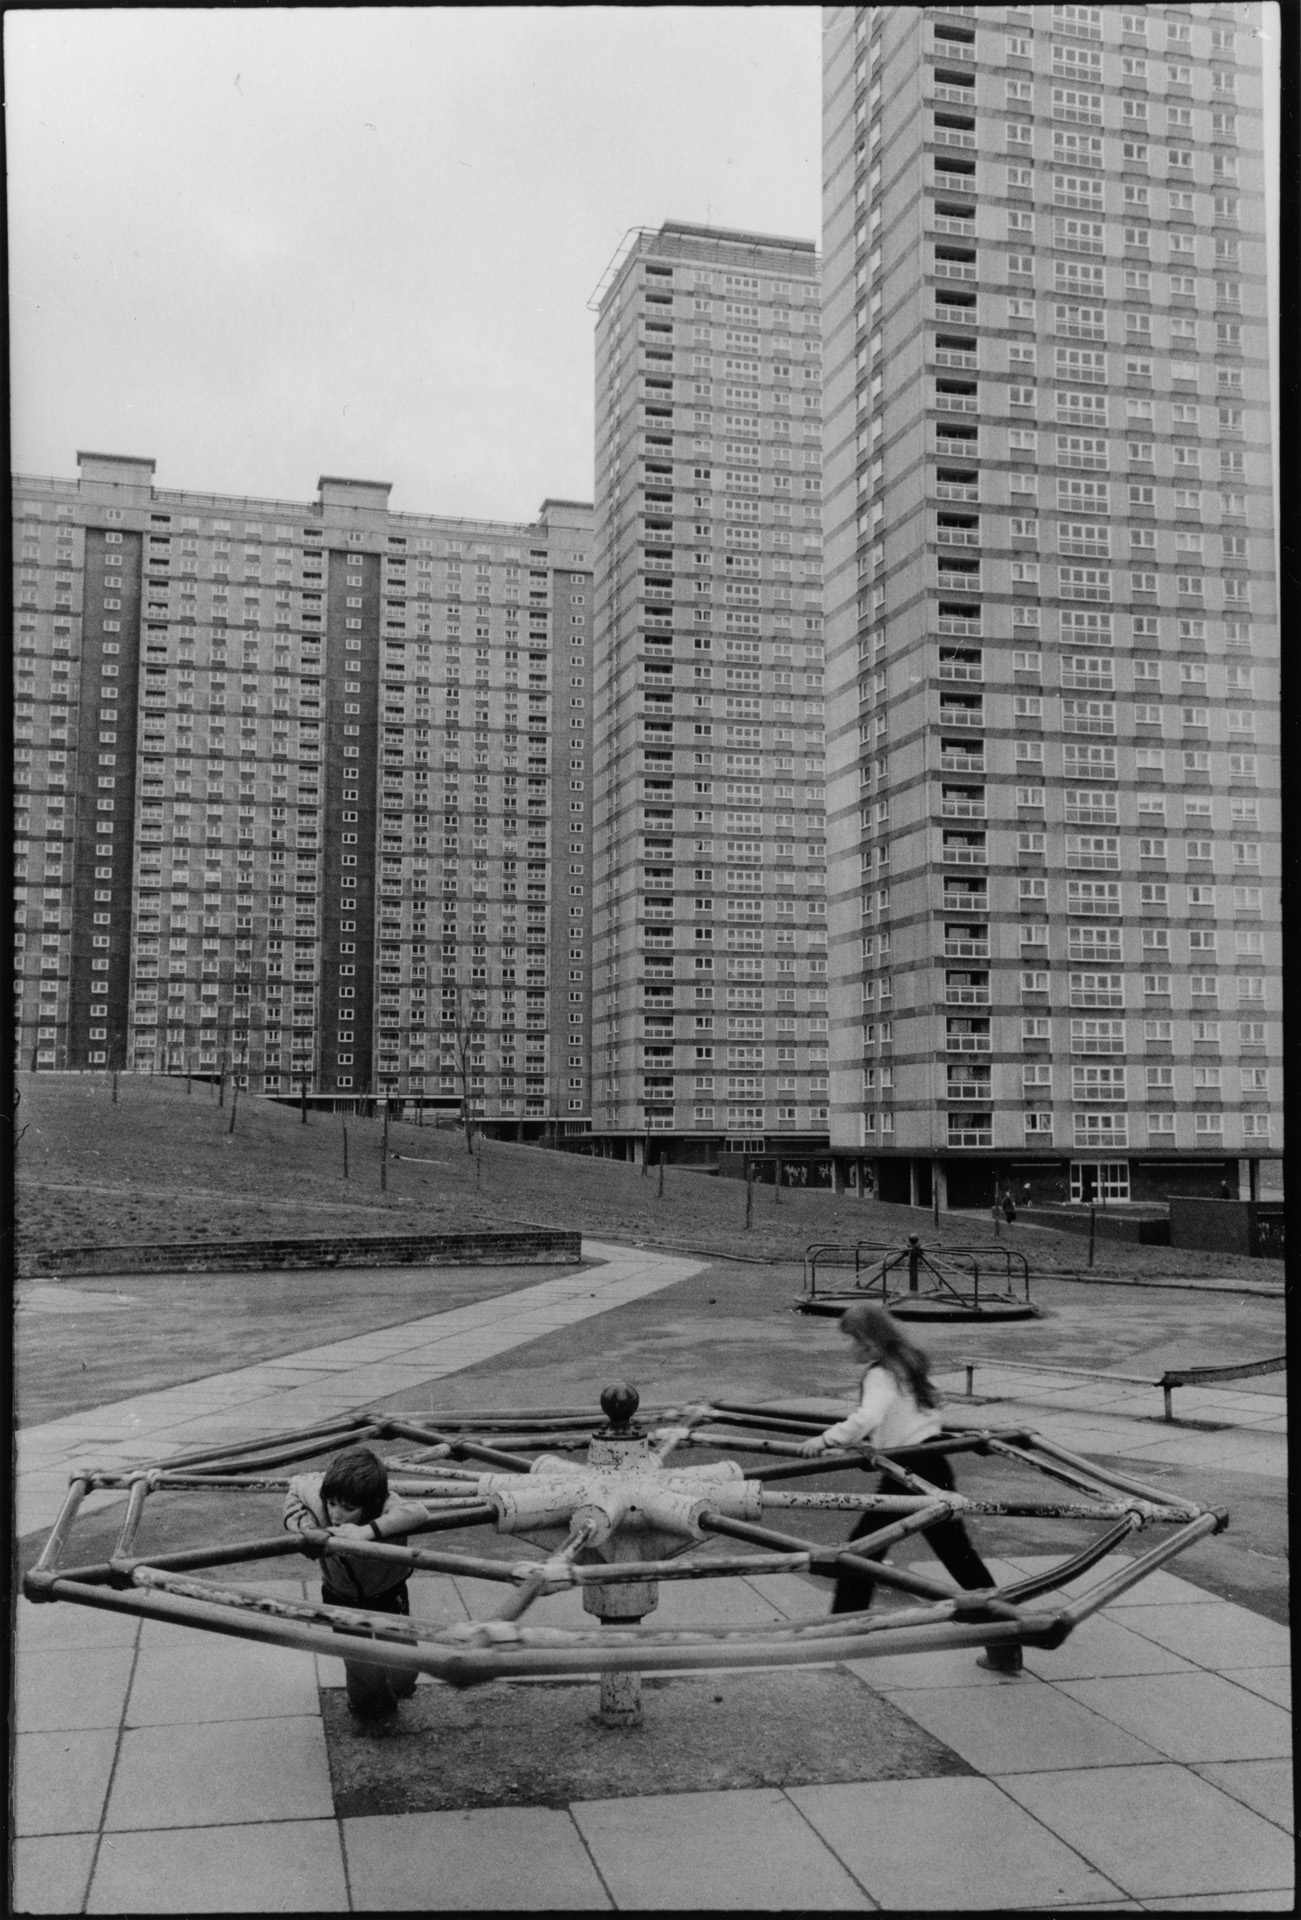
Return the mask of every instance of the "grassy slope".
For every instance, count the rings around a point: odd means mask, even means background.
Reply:
[[[211,1088],[158,1079],[121,1077],[116,1106],[106,1076],[21,1076],[18,1220],[19,1255],[65,1246],[274,1235],[432,1231],[526,1223],[577,1228],[593,1238],[681,1246],[764,1259],[798,1260],[811,1241],[868,1239],[898,1245],[910,1231],[935,1239],[929,1214],[820,1191],[755,1188],[752,1229],[744,1227],[745,1197],[742,1184],[668,1168],[661,1199],[658,1178],[623,1164],[500,1142],[485,1142],[481,1162],[468,1155],[461,1134],[400,1124],[390,1127],[390,1151],[419,1158],[389,1164],[387,1193],[380,1190],[380,1122],[347,1118],[351,1178],[343,1179],[341,1117],[312,1115],[303,1127],[296,1109],[258,1100],[242,1101],[230,1134],[231,1105],[219,1109]],[[1281,1263],[1099,1243],[1098,1272],[1162,1272],[1268,1281],[1281,1278]],[[1086,1256],[1082,1239],[1018,1225],[1010,1237],[1036,1267],[1078,1268]],[[948,1244],[989,1244],[992,1226],[983,1213],[942,1216],[939,1237]]]

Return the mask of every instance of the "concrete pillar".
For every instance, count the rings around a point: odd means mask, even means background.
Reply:
[[[918,1163],[915,1158],[909,1160],[909,1175],[910,1189],[909,1204],[914,1207],[920,1206],[920,1180]]]
[[[932,1163],[933,1203],[941,1211],[947,1211],[948,1205],[946,1169],[938,1159]]]

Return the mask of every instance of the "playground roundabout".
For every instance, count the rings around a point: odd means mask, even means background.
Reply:
[[[60,1517],[22,1585],[28,1601],[98,1607],[331,1656],[341,1653],[340,1636],[367,1641],[365,1661],[401,1673],[422,1672],[460,1689],[503,1678],[598,1677],[605,1725],[634,1725],[640,1712],[640,1676],[745,1667],[799,1667],[900,1652],[1013,1643],[1054,1648],[1083,1620],[1228,1521],[1226,1515],[1100,1467],[1023,1428],[949,1428],[922,1451],[975,1454],[1008,1474],[1007,1496],[972,1498],[939,1489],[866,1446],[803,1460],[798,1445],[825,1425],[824,1415],[778,1404],[713,1403],[642,1411],[634,1389],[615,1385],[600,1394],[603,1419],[574,1407],[412,1416],[385,1411],[348,1413],[329,1424],[122,1471],[76,1467]],[[277,1531],[289,1471],[361,1442],[384,1451],[392,1491],[425,1508],[424,1521],[403,1520],[404,1542],[348,1540],[348,1552],[497,1586],[503,1603],[480,1617],[451,1625],[286,1597],[220,1579],[220,1569],[323,1551],[331,1534]],[[870,1572],[894,1601],[867,1612],[749,1627],[655,1627],[661,1584],[800,1572],[830,1575],[857,1567]],[[877,1556],[953,1513],[994,1530],[1000,1516],[1093,1526],[1097,1533],[1042,1572],[983,1590],[957,1593],[939,1576]],[[155,1553],[140,1550],[154,1506],[221,1492],[268,1497],[265,1536]],[[77,1564],[76,1515],[90,1491],[125,1490],[127,1507],[114,1551],[100,1562]],[[800,1521],[871,1514],[881,1524],[849,1548],[808,1538]],[[1090,1586],[1088,1571],[1140,1533],[1153,1542]],[[578,1590],[587,1620],[547,1624],[547,1600]],[[907,1493],[863,1492],[862,1470],[889,1470]]]

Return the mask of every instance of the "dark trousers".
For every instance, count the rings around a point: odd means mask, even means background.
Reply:
[[[408,1698],[414,1693],[417,1682],[416,1673],[400,1674],[377,1664],[345,1658],[346,1689],[349,1706],[361,1718],[378,1718],[393,1713],[401,1699]],[[345,1593],[323,1581],[321,1595],[324,1604],[356,1608],[377,1612],[409,1616],[409,1598],[406,1580],[378,1596],[362,1598]]]
[[[952,1516],[925,1529],[923,1536],[943,1565],[963,1590],[994,1585],[992,1577],[973,1545],[961,1519]],[[956,1487],[951,1466],[946,1456],[901,1449],[891,1455],[902,1467],[919,1474],[938,1489],[950,1491]],[[845,1570],[838,1575],[831,1610],[833,1614],[867,1609],[872,1601],[876,1583],[869,1575]],[[878,1530],[890,1521],[877,1514],[863,1513],[849,1536],[850,1542]],[[882,1474],[877,1489],[880,1494],[906,1495],[914,1491],[889,1474]],[[879,1551],[865,1556],[874,1560],[884,1557]]]

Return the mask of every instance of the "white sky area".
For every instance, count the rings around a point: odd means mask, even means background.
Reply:
[[[19,471],[73,476],[77,449],[154,456],[158,486],[308,500],[321,473],[390,481],[397,510],[528,520],[546,497],[592,498],[594,322],[586,304],[627,228],[674,218],[817,240],[820,228],[820,9],[724,7],[10,11],[5,18],[13,464]]]

